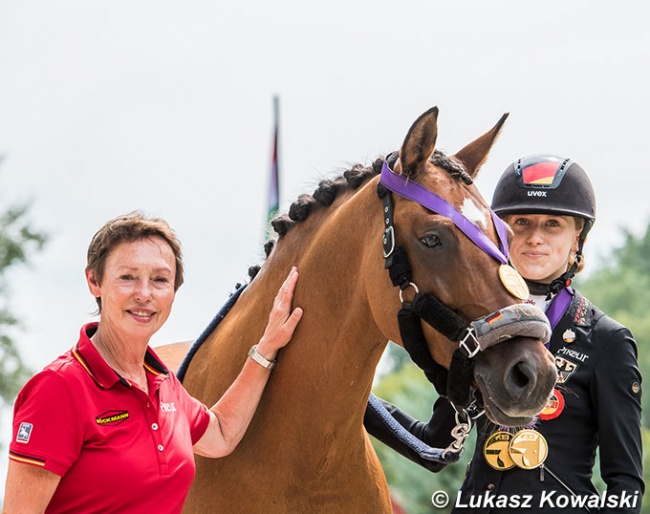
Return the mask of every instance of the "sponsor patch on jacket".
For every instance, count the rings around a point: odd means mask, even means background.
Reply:
[[[96,417],[96,421],[98,425],[105,426],[113,426],[121,424],[129,418],[129,414],[128,411],[108,411]]]
[[[578,369],[578,365],[572,362],[561,357],[555,356],[555,363],[557,370],[558,375],[557,378],[557,383],[562,384],[566,383],[574,372]]]
[[[571,349],[565,347],[561,347],[556,354],[561,354],[581,362],[584,363],[590,357],[587,354]]]
[[[33,429],[33,424],[26,422],[21,422],[16,437],[16,442],[23,443],[28,443]]]

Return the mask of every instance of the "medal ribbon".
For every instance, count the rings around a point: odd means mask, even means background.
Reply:
[[[550,323],[553,330],[554,330],[559,321],[567,311],[572,299],[573,292],[569,287],[565,287],[554,297],[546,311],[546,315]],[[550,340],[544,344],[548,348],[550,345]]]

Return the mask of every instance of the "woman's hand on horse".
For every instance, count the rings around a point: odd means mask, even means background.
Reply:
[[[302,316],[303,312],[302,308],[296,307],[292,312],[291,307],[293,295],[298,278],[298,273],[297,268],[293,267],[278,292],[275,298],[266,329],[258,345],[258,350],[261,355],[270,360],[275,359],[277,350],[285,346],[290,340],[296,327]]]

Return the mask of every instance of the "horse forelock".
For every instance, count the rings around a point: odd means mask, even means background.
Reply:
[[[430,162],[446,171],[453,177],[459,178],[468,185],[473,184],[473,179],[466,170],[464,165],[458,160],[445,154],[441,151],[435,150],[430,160]]]

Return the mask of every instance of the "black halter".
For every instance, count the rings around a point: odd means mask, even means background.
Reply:
[[[423,320],[450,340],[459,342],[469,323],[429,293],[420,293],[412,280],[412,273],[406,252],[402,247],[396,245],[393,218],[393,203],[390,191],[379,182],[377,191],[383,203],[383,209],[385,230],[382,239],[386,267],[394,286],[399,286],[403,306],[398,313],[398,320],[401,338],[405,348],[413,361],[421,368],[438,393],[449,398],[452,403],[461,408],[469,407],[471,400],[471,385],[473,366],[470,356],[477,350],[476,345],[459,347],[453,354],[451,372],[433,360],[427,346],[421,323]],[[410,287],[414,289],[414,298],[410,301],[404,301],[403,292]]]

